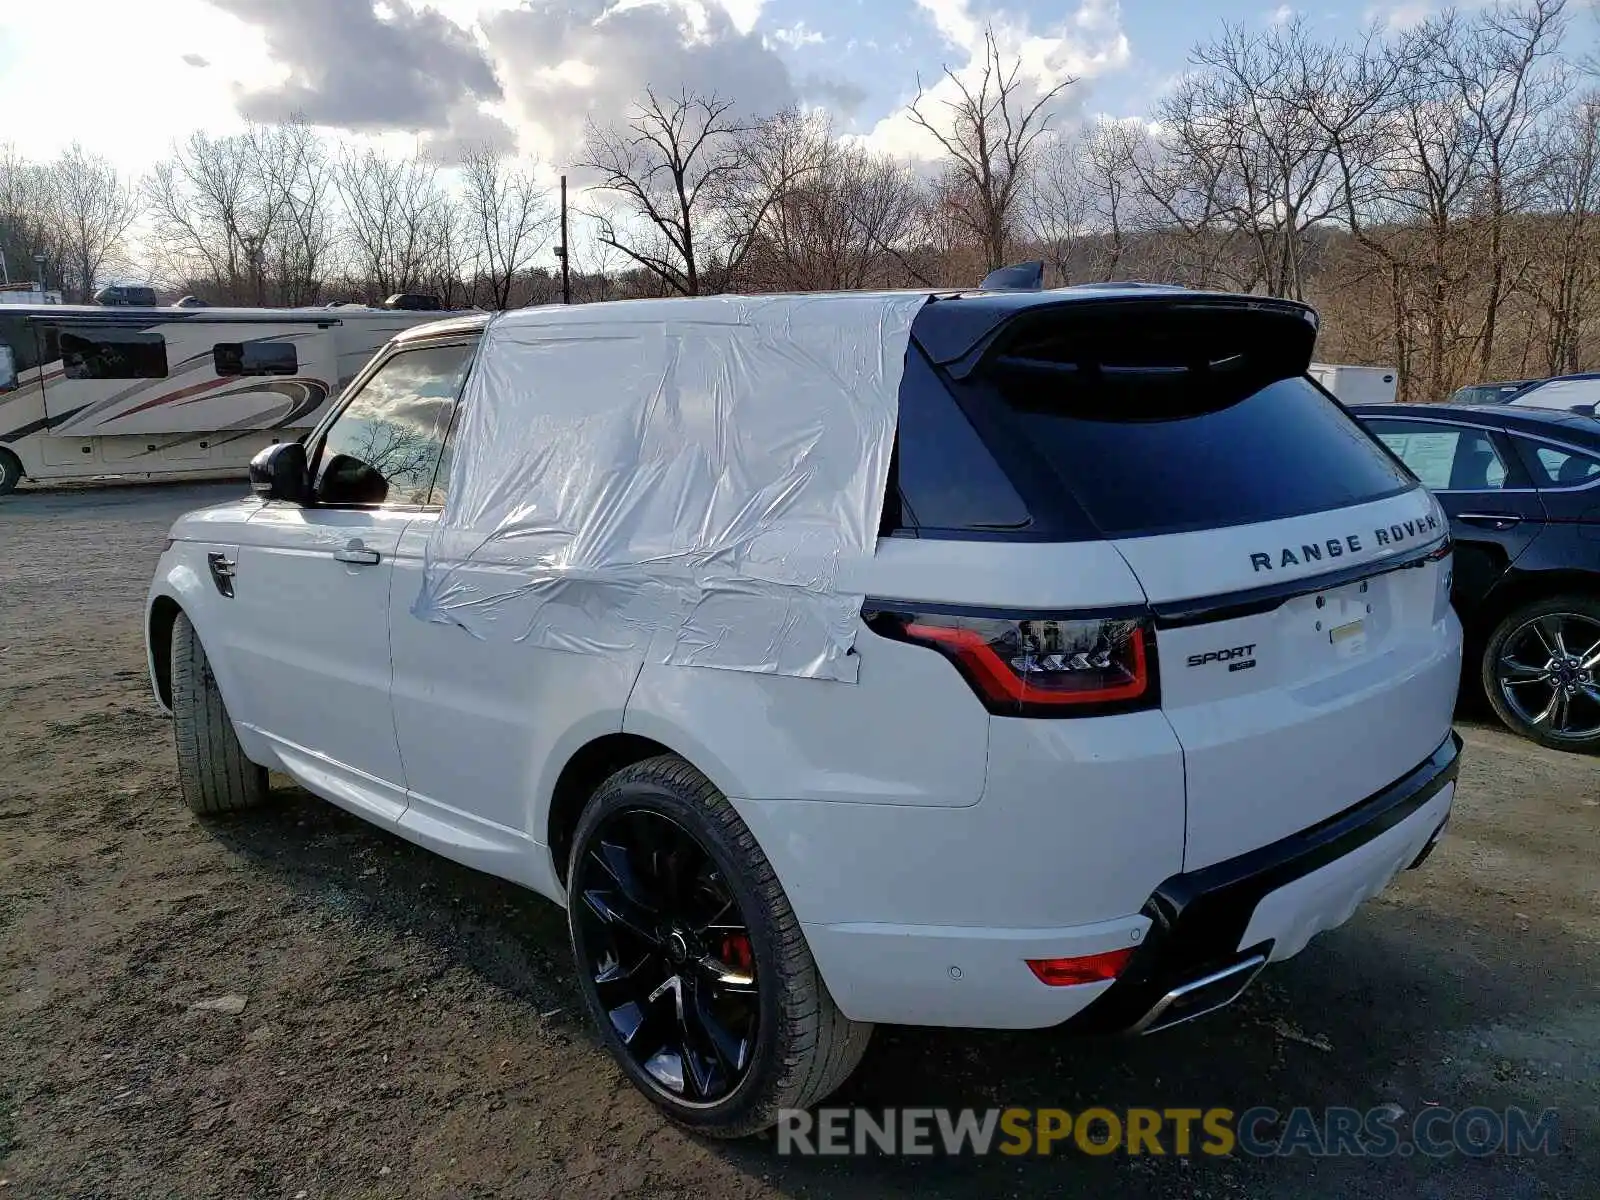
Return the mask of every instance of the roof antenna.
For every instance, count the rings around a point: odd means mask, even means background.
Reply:
[[[1005,291],[1039,291],[1043,289],[1044,273],[1044,260],[1030,260],[1025,262],[1000,268],[988,274],[980,285],[980,290],[988,292]]]

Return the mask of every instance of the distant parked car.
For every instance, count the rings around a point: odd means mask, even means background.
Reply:
[[[1594,417],[1600,405],[1600,371],[1557,377],[1541,381],[1514,396],[1508,403],[1520,408],[1556,410]]]
[[[1455,546],[1452,598],[1467,635],[1466,662],[1475,665],[1490,703],[1507,727],[1546,746],[1592,752],[1600,750],[1600,422],[1567,412],[1533,409],[1514,404],[1477,408],[1433,405],[1363,406],[1352,411],[1435,494],[1450,517]]]
[[[1479,383],[1462,387],[1450,395],[1446,402],[1452,405],[1489,405],[1506,403],[1526,389],[1542,381],[1536,379],[1517,380]]]

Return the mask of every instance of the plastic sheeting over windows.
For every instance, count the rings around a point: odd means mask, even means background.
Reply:
[[[835,591],[839,562],[873,553],[896,421],[898,392],[913,319],[927,296],[898,294],[702,298],[522,311],[504,315],[488,326],[465,394],[445,509],[427,547],[423,587],[411,610],[420,619],[458,625],[476,637],[588,654],[647,654],[665,663],[855,681],[853,643],[862,597]]]

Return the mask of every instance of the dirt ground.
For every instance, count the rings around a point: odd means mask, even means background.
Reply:
[[[170,731],[148,695],[140,633],[141,601],[168,523],[181,510],[237,492],[227,485],[23,491],[0,505],[0,1197],[450,1197],[576,1195],[599,1197],[1161,1196],[1600,1197],[1600,762],[1544,751],[1482,724],[1465,724],[1468,751],[1452,833],[1428,863],[1296,959],[1273,969],[1231,1010],[1148,1039],[1098,1043],[1053,1032],[994,1034],[883,1028],[839,1103],[875,1106],[1398,1106],[1410,1115],[1427,1104],[1560,1109],[1560,1145],[1555,1156],[1376,1160],[1112,1158],[802,1160],[778,1157],[772,1140],[705,1144],[665,1124],[613,1069],[579,1015],[560,913],[539,899],[426,854],[284,784],[267,812],[204,824],[187,814],[175,792]],[[192,1011],[192,1003],[243,997],[242,1011]]]

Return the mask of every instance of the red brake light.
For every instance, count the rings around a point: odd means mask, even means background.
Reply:
[[[1025,960],[1038,979],[1050,986],[1072,986],[1115,979],[1127,965],[1134,952],[1131,947],[1086,956],[1040,960]]]
[[[867,625],[884,636],[936,649],[955,664],[990,710],[1000,715],[1061,715],[1152,707],[1156,703],[1153,646],[1147,621],[1142,618],[1024,618],[868,611]]]

